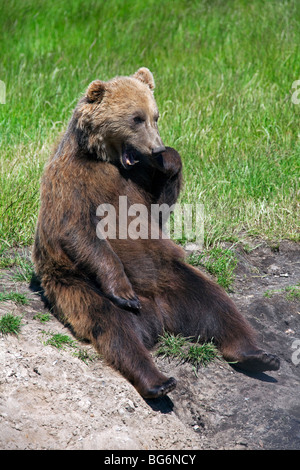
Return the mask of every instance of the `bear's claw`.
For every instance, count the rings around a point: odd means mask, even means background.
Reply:
[[[158,398],[167,394],[173,390],[174,390],[177,384],[177,382],[175,378],[171,377],[166,381],[159,385],[147,390],[147,391],[142,394],[144,398],[150,399],[157,398]]]
[[[251,352],[244,353],[241,360],[234,365],[238,368],[246,371],[253,372],[276,371],[280,368],[280,360],[276,355],[268,353],[263,350],[259,350]]]
[[[132,298],[128,298],[128,299],[114,295],[110,297],[110,301],[111,299],[115,305],[122,309],[136,312],[140,310],[141,308],[140,302],[139,300],[136,296]]]

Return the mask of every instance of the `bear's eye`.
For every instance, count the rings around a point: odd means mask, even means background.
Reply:
[[[133,119],[135,124],[142,124],[144,121],[144,119],[140,116],[135,116]]]

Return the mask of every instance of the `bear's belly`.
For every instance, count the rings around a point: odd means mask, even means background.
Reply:
[[[166,283],[166,278],[169,280],[173,273],[173,264],[175,260],[184,258],[184,251],[169,239],[163,240],[141,240],[143,239],[133,240],[129,239],[123,240],[115,239],[117,240],[109,240],[114,251],[120,259],[124,267],[125,272],[134,287],[137,291],[150,292]]]

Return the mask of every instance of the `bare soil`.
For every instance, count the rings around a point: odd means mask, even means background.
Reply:
[[[100,357],[86,363],[74,355],[74,348],[59,349],[44,344],[47,337],[42,331],[67,334],[72,337],[72,333],[53,316],[44,324],[34,317],[37,312],[48,312],[40,296],[25,283],[12,281],[10,269],[1,270],[1,290],[17,290],[26,293],[30,299],[29,305],[19,305],[13,302],[0,302],[0,315],[10,312],[23,315],[21,333],[17,336],[0,336],[0,449],[45,449],[164,450],[229,449],[300,449],[300,366],[294,341],[300,340],[300,299],[290,299],[285,288],[300,283],[300,245],[285,240],[273,249],[262,240],[250,240],[252,251],[245,251],[241,245],[235,247],[238,263],[232,296],[238,306],[258,332],[261,345],[268,351],[276,353],[281,358],[281,369],[276,373],[244,374],[221,360],[200,369],[196,375],[189,364],[182,364],[155,357],[157,364],[163,372],[178,379],[177,388],[166,397],[156,400],[144,400],[124,378],[105,364]],[[91,355],[95,353],[90,344],[76,340],[78,347]]]

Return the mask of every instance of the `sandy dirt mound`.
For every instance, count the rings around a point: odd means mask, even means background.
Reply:
[[[10,335],[0,337],[0,449],[93,449],[117,450],[265,449],[300,449],[300,364],[300,350],[300,327],[300,302],[288,294],[287,287],[296,285],[300,278],[300,246],[291,242],[283,242],[273,250],[264,242],[254,239],[251,243],[253,250],[246,253],[240,245],[235,247],[238,263],[232,297],[258,332],[261,344],[266,349],[279,355],[281,362],[281,371],[254,375],[239,372],[221,360],[199,370],[197,377],[189,364],[179,364],[158,358],[154,359],[162,371],[179,379],[176,390],[160,400],[143,400],[129,383],[97,357],[85,363],[73,353],[84,350],[90,356],[96,354],[91,346],[75,339],[70,331],[53,316],[46,324],[36,318],[37,312],[48,312],[39,295],[30,289],[27,283],[12,281],[10,269],[1,270],[1,291],[16,290],[26,293],[30,299],[29,305],[20,305],[10,301],[0,303],[0,315],[10,312],[23,315],[21,332],[18,337]],[[59,349],[45,343],[51,333],[61,333],[73,338],[76,346]]]

